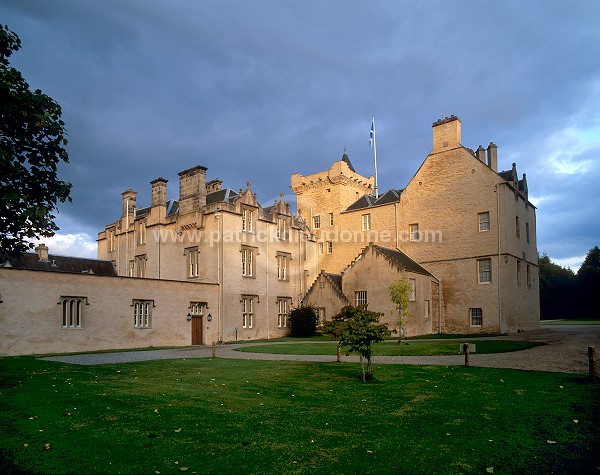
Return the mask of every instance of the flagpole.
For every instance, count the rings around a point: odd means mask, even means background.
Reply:
[[[377,163],[376,140],[376,131],[374,121],[374,116],[372,116],[372,136],[374,156],[374,173],[375,171],[374,180],[374,186],[375,196],[377,200],[378,198],[378,184]]]

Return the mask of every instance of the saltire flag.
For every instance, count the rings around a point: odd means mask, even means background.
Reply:
[[[370,137],[369,146],[371,147],[373,146],[375,130],[374,127],[374,117],[373,115],[372,121],[372,125],[370,131]]]

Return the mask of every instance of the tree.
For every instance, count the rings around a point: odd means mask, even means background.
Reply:
[[[359,353],[363,382],[373,378],[372,365],[372,344],[383,340],[390,335],[389,330],[385,324],[379,324],[379,318],[384,314],[367,310],[364,306],[354,307],[347,306],[343,308],[339,314],[333,317],[331,324],[325,326],[329,331],[339,339],[341,345],[350,347],[347,353],[355,352]],[[365,358],[367,363],[365,368]]]
[[[538,260],[540,295],[540,315],[542,319],[551,319],[572,318],[576,317],[573,303],[575,291],[575,275],[571,269],[562,267],[560,265],[553,263],[547,255],[543,254]]]
[[[54,221],[55,217],[52,213],[57,207],[58,202],[70,201],[71,184],[57,179],[57,165],[61,162],[68,163],[68,154],[64,147],[67,143],[65,125],[61,118],[61,106],[38,89],[31,92],[27,83],[20,72],[9,66],[9,57],[22,46],[19,37],[5,26],[0,25],[0,168],[2,172],[0,176],[0,249],[9,254],[21,254],[35,245],[27,240],[53,236],[58,228]]]
[[[410,300],[410,296],[413,291],[412,286],[406,278],[404,278],[391,283],[389,287],[390,297],[392,301],[395,305],[395,309],[398,313],[398,317],[400,332],[400,338],[402,337],[403,331],[403,326],[410,317],[412,317],[412,313],[407,311]]]
[[[291,310],[288,318],[288,322],[292,338],[293,337],[311,337],[316,335],[316,330],[318,322],[318,316],[313,306],[301,304],[300,306]]]
[[[598,318],[598,298],[597,294],[600,289],[600,248],[595,245],[588,253],[576,276],[578,299],[580,316],[584,318]]]

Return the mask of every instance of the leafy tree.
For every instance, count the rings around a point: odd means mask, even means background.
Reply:
[[[553,263],[547,255],[543,253],[542,257],[538,257],[540,292],[540,313],[542,319],[549,319],[572,318],[576,316],[573,308],[573,304],[575,292],[575,275],[571,269],[562,267],[560,265]]]
[[[400,337],[402,337],[403,331],[403,327],[407,320],[412,317],[412,313],[407,311],[410,300],[410,296],[413,290],[411,285],[407,278],[405,278],[392,282],[389,287],[390,297],[396,308],[392,312],[396,311],[398,313],[398,317],[400,332]]]
[[[372,312],[361,306],[357,307],[352,307],[348,306],[343,308],[341,312],[333,317],[332,322],[326,326],[328,333],[333,335],[339,339],[341,345],[350,347],[347,353],[356,352],[360,355],[360,359],[362,375],[362,380],[366,381],[373,378],[372,365],[372,344],[383,340],[390,335],[389,330],[385,324],[379,324],[379,318],[384,314],[377,312]],[[365,358],[367,363],[365,368]]]
[[[315,336],[318,322],[318,316],[313,306],[301,304],[300,306],[291,310],[288,319],[288,323],[292,337],[310,337]]]
[[[0,176],[0,249],[11,254],[21,254],[35,245],[29,239],[52,236],[58,228],[54,221],[55,217],[52,213],[58,202],[70,201],[71,184],[57,179],[57,165],[61,162],[68,162],[64,123],[61,119],[61,106],[39,90],[32,91],[20,72],[9,66],[9,57],[22,46],[19,37],[5,26],[0,25],[0,168],[2,172]]]
[[[577,274],[576,279],[580,316],[584,318],[598,318],[598,293],[600,290],[600,248],[596,246],[588,252],[584,261]]]

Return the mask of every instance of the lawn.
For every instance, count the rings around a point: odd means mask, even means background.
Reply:
[[[238,473],[334,473],[489,474],[596,473],[600,440],[600,385],[578,375],[481,368],[384,365],[375,367],[376,380],[362,384],[357,363],[316,363],[205,359],[170,360],[97,366],[75,366],[23,357],[0,358],[0,472],[5,473],[108,473],[113,474]]]
[[[389,341],[373,344],[373,349],[375,356],[421,356],[444,355],[455,355],[460,354],[460,341],[437,340],[433,341],[403,340],[399,343],[395,341]],[[267,344],[240,348],[236,351],[258,353],[310,355],[336,355],[337,347],[337,342],[330,341],[328,342],[307,342],[280,344]],[[469,340],[470,344],[476,344],[476,353],[480,354],[519,351],[544,344],[540,342],[496,340]],[[345,351],[346,347],[342,347],[342,351]]]

